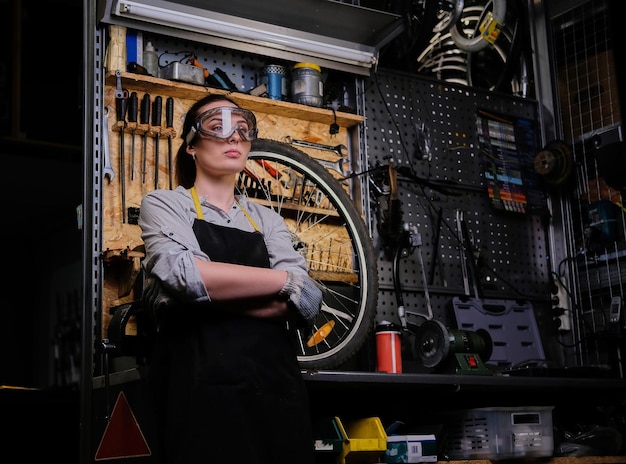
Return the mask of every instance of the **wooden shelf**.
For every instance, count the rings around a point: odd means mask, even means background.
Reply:
[[[179,82],[132,73],[122,72],[122,85],[130,87],[134,90],[154,94],[158,94],[187,99],[196,100],[207,94],[220,94],[227,95],[237,103],[254,112],[259,112],[307,121],[328,124],[334,123],[336,113],[336,122],[339,126],[348,128],[363,122],[365,117],[356,114],[337,112],[327,109],[308,106],[289,102],[273,100],[262,97],[258,97],[243,93]],[[106,84],[115,87],[116,83],[115,72],[108,72],[106,78]]]

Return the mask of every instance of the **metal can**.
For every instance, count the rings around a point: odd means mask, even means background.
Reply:
[[[321,107],[323,103],[323,84],[321,70],[319,66],[313,63],[301,62],[295,64],[292,70],[291,85],[291,98],[293,102],[310,106]]]
[[[287,100],[287,94],[286,67],[280,65],[272,64],[264,67],[262,72],[261,83],[266,85],[268,98],[275,100]]]

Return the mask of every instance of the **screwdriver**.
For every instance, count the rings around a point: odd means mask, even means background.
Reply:
[[[119,125],[120,135],[120,177],[121,191],[122,213],[122,223],[126,223],[126,212],[125,189],[125,170],[124,147],[124,136],[126,120],[127,106],[127,95],[124,91],[119,97],[116,97],[116,114],[118,123],[122,123]]]
[[[150,123],[150,109],[151,107],[150,94],[146,93],[142,98],[141,107],[140,121],[142,125],[148,126]],[[148,134],[147,136],[147,129],[143,134],[142,162],[142,183],[145,183],[146,172],[147,168],[147,142]]]
[[[130,166],[131,170],[130,175],[131,181],[134,180],[135,174],[135,139],[136,127],[138,112],[138,100],[137,93],[133,91],[130,95],[128,105],[128,122],[133,124],[131,128],[131,151]]]
[[[155,189],[158,189],[159,173],[159,145],[160,131],[162,116],[162,96],[156,96],[153,103],[152,112],[152,130],[155,131]]]
[[[172,156],[172,135],[173,125],[174,105],[174,101],[172,97],[168,97],[166,101],[166,127],[168,130],[168,165],[169,187],[170,190],[173,189]]]

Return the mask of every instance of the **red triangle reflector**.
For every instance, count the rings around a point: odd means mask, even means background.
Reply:
[[[102,460],[149,456],[151,455],[151,451],[148,445],[136,419],[123,392],[120,392],[114,406],[113,411],[107,425],[97,450],[95,458],[96,461]]]

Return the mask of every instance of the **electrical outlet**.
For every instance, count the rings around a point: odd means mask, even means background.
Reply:
[[[555,303],[552,309],[561,308],[562,313],[557,317],[559,321],[558,332],[567,332],[571,330],[571,316],[570,299],[567,290],[565,277],[558,276],[560,277],[555,278],[555,284],[557,288],[555,296]]]

